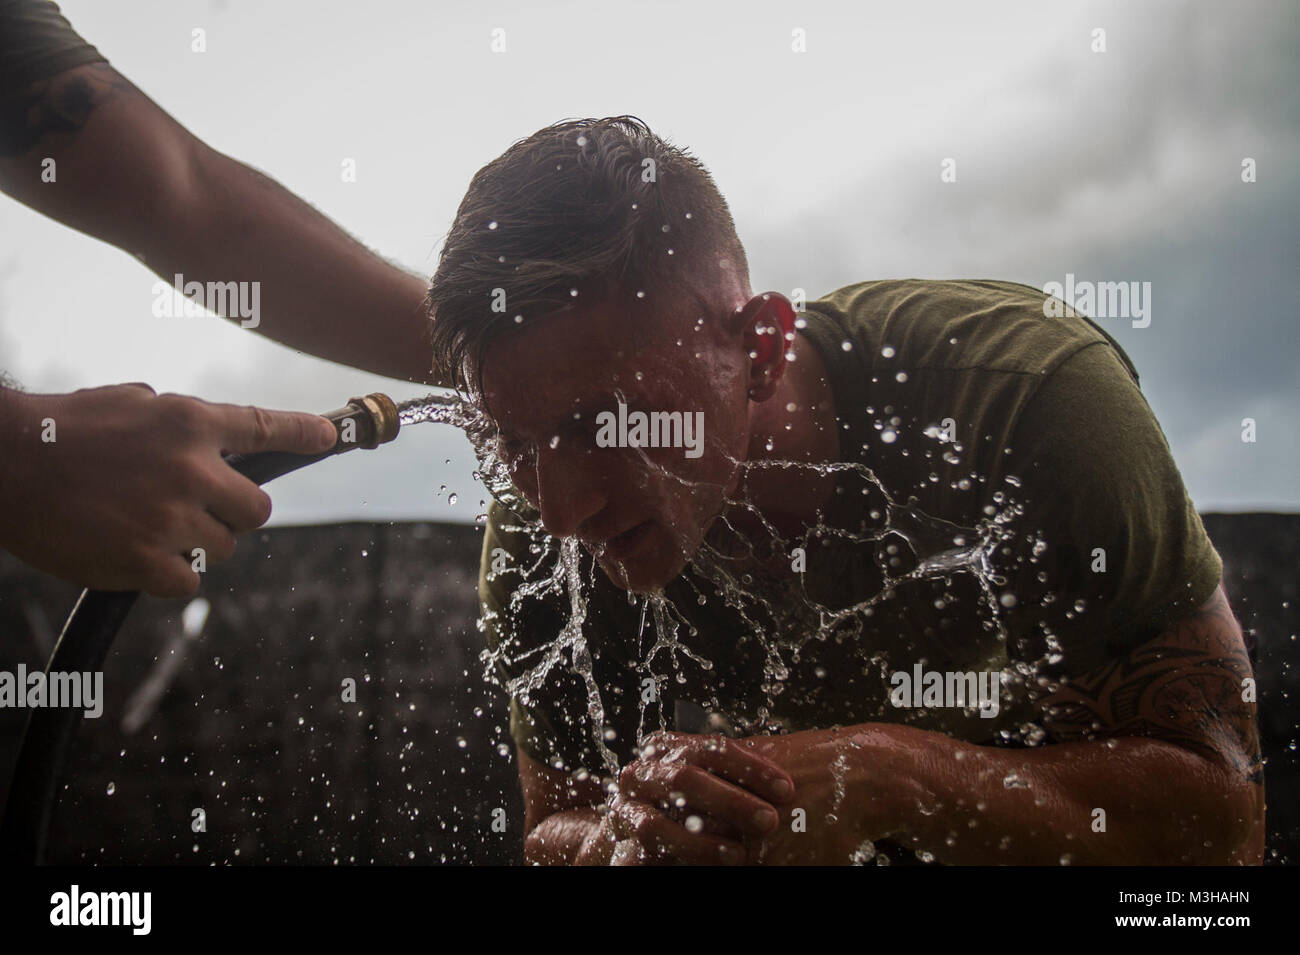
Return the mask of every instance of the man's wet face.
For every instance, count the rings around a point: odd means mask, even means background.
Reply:
[[[579,308],[510,330],[488,349],[482,377],[485,410],[498,426],[500,454],[516,487],[539,512],[546,530],[556,537],[577,536],[617,586],[643,593],[661,589],[684,569],[737,480],[748,442],[748,359],[739,336],[730,337],[723,323],[692,308],[657,314],[652,303],[639,301],[625,309],[610,307]],[[680,412],[683,418],[703,413],[703,453],[682,447],[605,447],[598,440],[602,411],[618,416],[620,398],[629,415]]]

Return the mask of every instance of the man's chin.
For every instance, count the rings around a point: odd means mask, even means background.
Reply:
[[[610,581],[618,588],[640,595],[647,595],[661,592],[685,568],[685,561],[678,561],[669,566],[667,562],[656,560],[631,561],[620,563],[608,558],[600,558],[598,562],[602,570]]]

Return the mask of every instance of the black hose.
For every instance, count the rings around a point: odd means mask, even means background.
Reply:
[[[0,864],[43,864],[63,764],[84,712],[80,707],[34,707],[24,733],[0,829]],[[325,415],[340,427],[341,441],[328,451],[312,455],[272,452],[226,456],[226,463],[258,485],[354,447],[372,447],[395,436],[397,427],[396,408],[386,396],[373,395],[355,400],[347,407]],[[47,681],[51,673],[101,672],[108,651],[118,631],[139,595],[138,591],[111,592],[84,589],[66,621],[46,669]],[[380,399],[392,409],[391,422],[380,422],[386,415],[363,403]],[[353,429],[343,433],[342,424],[351,418]]]
[[[9,864],[39,864],[43,861],[62,763],[84,713],[80,707],[46,707],[33,709],[25,729],[0,830],[0,861]],[[138,597],[140,592],[109,592],[83,590],[67,620],[46,669],[47,679],[52,672],[78,673],[100,671],[114,637]]]

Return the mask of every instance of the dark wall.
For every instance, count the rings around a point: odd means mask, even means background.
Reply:
[[[470,526],[419,524],[343,525],[276,529],[243,539],[235,560],[209,569],[202,594],[212,607],[201,636],[189,643],[180,638],[183,601],[140,600],[110,653],[105,673],[106,707],[103,718],[83,721],[56,818],[48,860],[58,863],[503,863],[520,861],[523,819],[504,699],[482,680],[476,592],[480,532]],[[1297,687],[1295,611],[1300,515],[1206,515],[1205,524],[1225,560],[1228,592],[1245,628],[1255,633],[1269,796],[1269,861],[1297,859]],[[0,669],[42,667],[76,589],[37,574],[0,551]],[[160,659],[179,652],[185,655],[152,717],[133,735],[120,725],[128,700]],[[26,711],[0,708],[0,785],[7,786]],[[343,679],[356,680],[357,703],[341,701]],[[207,831],[191,832],[193,809],[205,810]],[[494,810],[503,810],[504,833],[493,829]]]
[[[50,862],[217,862],[304,863],[514,862],[521,857],[523,817],[511,747],[501,756],[496,747],[509,741],[506,706],[480,676],[476,588],[481,532],[468,526],[351,524],[270,530],[242,540],[236,558],[209,570],[201,595],[211,601],[211,614],[152,719],[132,736],[119,725],[129,696],[180,635],[182,602],[142,598],[119,635],[105,667],[106,711],[100,719],[83,721],[52,836]],[[76,592],[0,557],[0,633],[4,634],[2,669],[38,665],[49,654],[33,631],[57,629]],[[23,717],[19,711],[1,710],[6,786]],[[191,833],[192,810],[205,810],[207,832]],[[356,704],[341,701],[344,678],[356,680]],[[504,808],[506,832],[493,832],[491,813]]]

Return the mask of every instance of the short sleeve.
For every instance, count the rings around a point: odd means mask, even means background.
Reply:
[[[1107,342],[1085,345],[1059,365],[1036,390],[1021,413],[1012,441],[1008,471],[1019,484],[1017,496],[1024,511],[1014,523],[1019,533],[1010,551],[1018,565],[1010,570],[1017,607],[1010,615],[1024,649],[1047,653],[1065,674],[1082,673],[1124,654],[1198,608],[1216,590],[1223,566],[1187,493],[1164,434],[1124,360]]]
[[[106,62],[105,57],[74,30],[55,3],[44,0],[0,0],[0,95],[8,95],[66,70],[92,62]]]

